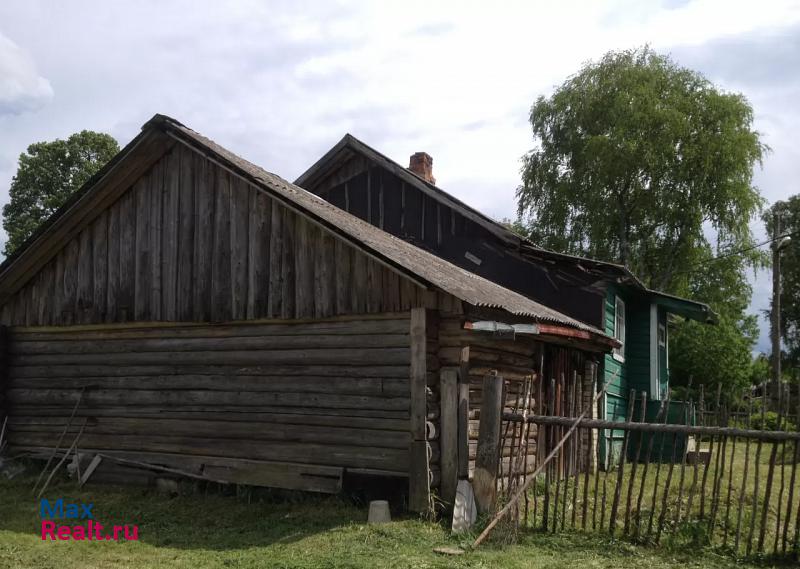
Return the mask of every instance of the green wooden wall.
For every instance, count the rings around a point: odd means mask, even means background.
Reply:
[[[609,383],[605,404],[606,420],[623,421],[627,418],[630,390],[634,389],[639,393],[646,391],[649,397],[651,372],[650,304],[631,295],[624,287],[608,285],[605,301],[605,332],[613,336],[615,323],[616,297],[619,296],[626,304],[626,321],[624,361],[620,361],[611,353],[605,355],[603,363],[603,376],[605,381]],[[602,434],[605,444],[601,444],[601,461],[613,464],[621,451],[624,432],[620,430],[607,430]]]

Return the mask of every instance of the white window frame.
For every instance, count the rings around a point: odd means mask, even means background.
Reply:
[[[614,312],[614,338],[618,340],[622,345],[618,348],[614,348],[612,355],[614,359],[620,362],[625,362],[625,344],[626,322],[626,308],[624,300],[618,296],[615,295]],[[620,328],[620,321],[621,319],[621,331]],[[620,319],[620,311],[622,318]]]

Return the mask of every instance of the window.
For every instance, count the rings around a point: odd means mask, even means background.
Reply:
[[[666,348],[666,327],[662,324],[658,324],[658,343],[659,347],[663,347]]]
[[[614,338],[620,342],[621,346],[613,350],[613,357],[620,361],[624,361],[625,349],[625,302],[620,298],[615,296],[615,308],[614,331]]]

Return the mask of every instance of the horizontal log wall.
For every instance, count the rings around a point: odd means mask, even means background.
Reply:
[[[81,401],[69,432],[76,433],[86,422],[79,445],[83,452],[118,452],[128,456],[145,456],[150,461],[197,470],[198,460],[219,465],[219,459],[248,460],[399,475],[408,474],[410,434],[409,339],[409,313],[400,313],[375,317],[346,317],[325,321],[129,327],[12,328],[10,332],[8,397],[10,442],[14,451],[39,451],[54,446],[79,396]],[[438,445],[431,440],[432,462],[438,464]],[[264,482],[264,466],[251,480]],[[237,470],[237,481],[248,477]]]
[[[256,188],[182,145],[176,145],[109,208],[96,213],[92,222],[70,241],[3,306],[0,316],[6,325],[63,325],[141,321],[215,322],[267,318],[319,318],[334,315],[405,311],[426,301],[423,289],[284,206]]]
[[[494,370],[505,379],[505,406],[506,412],[516,408],[521,413],[524,379],[530,377],[540,365],[536,360],[540,344],[528,337],[519,337],[514,340],[496,340],[489,334],[463,330],[463,318],[454,315],[441,319],[439,326],[439,360],[442,366],[460,367],[467,376],[469,383],[469,413],[468,438],[469,476],[473,472],[476,453],[483,377]],[[511,452],[512,437],[511,433],[514,429],[518,436],[520,432],[519,426],[503,423],[505,445],[501,451],[501,472],[508,472],[508,465]],[[532,471],[536,464],[536,427],[531,430],[531,439],[527,461],[528,470]],[[535,411],[537,391],[537,384],[533,383],[529,409]]]

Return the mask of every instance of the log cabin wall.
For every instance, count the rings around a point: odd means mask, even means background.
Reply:
[[[482,384],[485,374],[496,372],[505,379],[505,410],[522,412],[526,399],[531,413],[536,407],[539,362],[537,357],[541,352],[542,344],[529,338],[519,337],[514,340],[496,339],[487,334],[465,331],[463,327],[463,318],[453,314],[443,316],[439,324],[439,349],[438,358],[441,366],[458,368],[461,376],[458,380],[468,385],[467,435],[466,440],[460,442],[459,451],[467,457],[463,468],[471,478],[474,469],[480,414]],[[519,436],[520,429],[505,421],[502,426],[505,443],[501,458],[501,473],[508,473],[513,431]],[[537,448],[537,437],[535,426],[531,428],[527,457],[527,468],[530,473],[535,467]]]
[[[536,359],[538,348],[535,342],[524,338],[516,340],[499,340],[474,333],[469,344],[469,383],[470,387],[469,440],[469,471],[471,475],[474,468],[477,446],[483,378],[488,373],[495,371],[504,378],[505,392],[504,396],[505,406],[504,411],[522,412],[526,386],[531,384],[531,391],[528,406],[529,411],[533,411],[536,400],[537,377],[534,371],[539,368]],[[501,426],[501,435],[505,442],[501,449],[500,472],[501,483],[504,474],[509,472],[512,440],[516,440],[520,433],[520,427],[504,421]],[[531,431],[531,441],[528,446],[527,465],[529,473],[535,468],[536,446],[536,431],[534,427]]]
[[[2,306],[2,323],[12,325],[9,392],[11,440],[13,448],[34,450],[53,445],[80,396],[79,419],[69,430],[84,428],[80,448],[102,450],[240,483],[334,492],[344,470],[409,477],[412,411],[422,417],[421,453],[426,495],[438,484],[438,452],[435,430],[426,430],[428,369],[435,373],[435,308],[460,306],[460,300],[420,287],[196,152],[178,143],[108,208],[99,212]],[[422,353],[422,408],[411,405],[412,394],[421,392],[410,382],[411,311],[426,307],[431,316]]]
[[[305,322],[273,321],[219,325],[105,326],[12,329],[9,378],[10,441],[16,451],[43,452],[57,440],[79,398],[80,403],[67,440],[83,428],[79,446],[85,452],[107,452],[194,472],[221,476],[226,468],[242,482],[270,482],[271,463],[284,463],[286,476],[275,477],[271,484],[302,488],[301,480],[287,482],[288,474],[304,476],[312,489],[334,486],[343,470],[407,477],[409,454],[409,313],[398,313],[367,317],[346,317]],[[433,456],[439,451],[432,441]]]
[[[467,428],[467,440],[459,442],[459,452],[467,457],[461,469],[471,478],[474,470],[482,399],[483,378],[489,373],[496,373],[504,378],[505,398],[505,412],[523,413],[526,407],[529,413],[550,413],[563,416],[577,416],[577,396],[581,395],[581,406],[591,404],[594,391],[593,356],[579,349],[551,343],[539,338],[519,335],[514,339],[498,339],[486,333],[465,331],[463,317],[455,314],[443,314],[439,324],[439,345],[438,360],[441,366],[459,369],[459,381],[466,382],[468,391]],[[500,428],[504,444],[501,450],[499,485],[506,484],[512,453],[516,462],[520,450],[521,425],[504,421]],[[557,441],[542,441],[534,424],[526,438],[526,472],[533,472],[537,464]],[[559,467],[561,473],[580,471],[595,464],[587,464],[582,454],[579,462],[568,462],[562,457]],[[547,411],[551,388],[551,378],[556,380],[552,411]],[[583,433],[581,439],[583,447],[597,442],[587,440]],[[442,479],[446,479],[447,473],[442,465]],[[573,394],[576,398],[576,403],[571,403]],[[570,381],[575,376],[575,385]],[[593,409],[590,416],[596,416]]]

